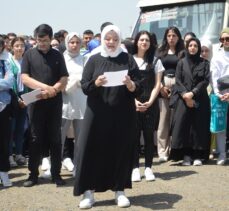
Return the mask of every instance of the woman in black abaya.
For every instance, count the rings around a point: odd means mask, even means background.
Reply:
[[[191,38],[186,44],[187,54],[183,59],[179,61],[176,71],[176,84],[174,90],[174,97],[178,95],[178,99],[176,103],[172,125],[172,142],[170,158],[176,160],[183,159],[183,165],[191,165],[193,159],[194,160],[193,165],[202,165],[202,161],[208,158],[210,139],[210,104],[207,92],[207,87],[209,83],[209,79],[210,75],[209,70],[209,62],[206,60],[200,57],[201,49],[200,41],[196,38]]]
[[[122,51],[121,44],[120,30],[115,25],[110,25],[104,28],[101,37],[101,42],[102,48],[101,52],[89,58],[84,70],[81,83],[83,92],[88,96],[84,122],[79,136],[78,145],[76,174],[76,178],[74,190],[74,195],[78,196],[83,194],[83,198],[78,206],[82,209],[91,208],[95,202],[93,192],[103,192],[109,190],[115,191],[115,198],[116,202],[119,207],[127,207],[131,205],[124,193],[124,189],[131,188],[131,174],[133,162],[133,152],[135,144],[136,113],[135,102],[135,98],[140,91],[138,66],[132,56]],[[128,74],[123,79],[123,85],[110,87],[104,86],[107,82],[104,72],[115,72],[128,69]]]

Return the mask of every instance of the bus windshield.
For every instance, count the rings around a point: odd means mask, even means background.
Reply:
[[[158,43],[161,43],[166,28],[170,26],[174,26],[178,27],[182,35],[182,36],[187,32],[191,31],[195,33],[198,38],[203,39],[205,38],[210,40],[213,44],[218,42],[219,33],[222,28],[223,24],[224,12],[225,3],[220,2],[216,3],[211,3],[195,4],[186,6],[182,6],[170,8],[166,8],[162,9],[144,12],[140,15],[133,33],[133,38],[137,33],[138,31],[143,30],[147,30],[153,32],[157,35]]]

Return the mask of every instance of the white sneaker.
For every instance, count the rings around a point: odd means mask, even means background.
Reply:
[[[141,181],[141,177],[139,168],[134,168],[132,172],[131,179],[132,182],[140,182]]]
[[[41,170],[45,171],[46,170],[50,169],[51,167],[49,157],[44,157],[42,160]]]
[[[90,190],[86,191],[85,191],[83,195],[83,199],[80,201],[79,208],[82,209],[87,209],[92,208],[93,204],[95,203],[94,196],[93,192]]]
[[[203,165],[201,160],[199,159],[195,159],[193,163],[194,166],[202,166]]]
[[[168,161],[168,157],[159,157],[159,162],[167,162]]]
[[[9,162],[11,167],[17,167],[18,166],[13,156],[11,156],[13,155],[9,156]]]
[[[130,202],[129,200],[125,195],[124,191],[116,191],[115,194],[115,202],[117,203],[118,207],[119,207],[123,208],[128,207],[130,206]]]
[[[209,155],[209,159],[212,160],[214,159],[214,155],[212,153]]]
[[[151,168],[147,167],[146,167],[145,171],[144,174],[145,172],[145,177],[146,181],[154,181],[155,179],[155,175],[153,173]]]
[[[66,169],[70,172],[72,172],[74,168],[74,164],[73,164],[71,159],[69,158],[65,158],[62,163],[62,169]]]
[[[11,187],[12,185],[12,183],[9,178],[8,173],[9,172],[0,172],[0,178],[3,186],[6,187]]]
[[[43,172],[43,173],[40,177],[44,179],[51,179],[51,173],[50,169],[47,169],[47,170]]]
[[[182,166],[190,166],[191,164],[191,157],[189,156],[184,156],[183,163],[182,161]]]
[[[217,165],[224,165],[226,161],[226,153],[220,153],[218,158],[217,161]]]

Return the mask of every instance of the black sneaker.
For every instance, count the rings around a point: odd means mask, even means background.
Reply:
[[[67,183],[60,177],[62,176],[58,176],[53,178],[52,177],[52,182],[56,184],[57,187],[63,186]]]
[[[24,187],[31,187],[37,184],[38,183],[38,179],[36,178],[32,178],[30,175],[29,177],[23,184]]]

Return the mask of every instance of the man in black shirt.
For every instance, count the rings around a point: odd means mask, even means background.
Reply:
[[[52,181],[58,186],[64,185],[65,183],[60,176],[61,162],[61,127],[62,105],[62,96],[61,92],[66,86],[68,74],[63,56],[56,50],[51,48],[50,45],[53,34],[52,28],[46,24],[42,24],[37,27],[34,32],[34,36],[37,42],[37,47],[29,50],[25,53],[22,64],[22,80],[24,84],[31,89],[36,89],[40,88],[42,91],[38,101],[29,106],[29,117],[31,129],[31,139],[29,149],[29,166],[30,176],[24,183],[24,187],[30,187],[37,184],[38,180],[39,170],[38,171],[42,150],[43,141],[49,142],[51,158],[51,167]]]

